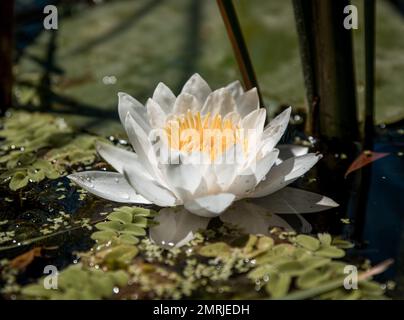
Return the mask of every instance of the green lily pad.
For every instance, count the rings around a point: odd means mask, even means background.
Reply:
[[[332,241],[332,238],[330,234],[326,233],[321,233],[317,235],[319,236],[318,237],[321,243],[321,245],[326,246],[330,246]]]
[[[11,190],[15,191],[24,187],[28,184],[29,180],[29,177],[23,172],[16,172],[12,177],[10,181],[9,186]]]
[[[150,220],[145,217],[139,216],[135,216],[132,223],[142,228],[146,228],[148,226],[148,222]]]
[[[35,169],[31,167],[31,168],[28,169],[27,174],[29,179],[33,182],[37,182],[41,181],[45,178],[45,174],[44,171]]]
[[[286,274],[292,276],[296,276],[301,274],[305,272],[304,265],[304,264],[298,261],[285,261],[287,262],[276,263],[275,266],[276,266],[280,273]]]
[[[269,276],[277,273],[277,268],[271,265],[261,265],[263,266],[259,266],[250,271],[247,275],[248,278],[254,281],[260,280],[266,278],[264,277],[269,277]]]
[[[128,212],[119,210],[119,211],[115,209],[114,212],[110,213],[107,218],[112,221],[118,221],[124,224],[131,223],[133,218],[132,214]]]
[[[336,247],[331,246],[329,247],[323,247],[316,251],[315,254],[318,256],[330,258],[341,258],[345,256],[345,251]]]
[[[296,243],[305,248],[311,251],[315,251],[319,249],[320,245],[320,241],[317,239],[313,237],[305,235],[298,235],[295,239]]]
[[[120,232],[123,234],[130,234],[136,236],[145,236],[146,234],[146,230],[143,228],[137,225],[133,224],[127,224],[125,225],[124,225],[122,230]]]
[[[281,274],[273,274],[269,279],[265,287],[266,291],[270,294],[272,298],[280,298],[288,293],[291,282],[291,278],[289,275],[280,273]]]
[[[118,221],[108,221],[104,222],[101,222],[96,224],[95,227],[100,230],[102,231],[106,230],[113,231],[117,232],[123,229],[123,224]]]
[[[94,240],[101,241],[101,242],[114,240],[113,239],[116,237],[116,232],[112,231],[108,231],[107,230],[103,231],[97,231],[93,233],[92,232],[91,238]]]
[[[313,288],[329,279],[333,271],[329,270],[319,270],[313,269],[304,273],[300,276],[298,278],[296,283],[299,288],[304,289]]]
[[[225,243],[223,242],[216,242],[218,243],[209,244],[199,249],[198,253],[203,256],[208,257],[228,257],[231,253],[231,247]]]
[[[119,240],[123,243],[126,244],[133,244],[131,245],[137,244],[139,243],[139,239],[133,235],[129,234],[123,234],[119,236]]]
[[[125,245],[120,245],[109,249],[109,250],[104,259],[104,260],[109,266],[122,265],[122,264],[126,265],[138,254],[138,250],[135,246]]]

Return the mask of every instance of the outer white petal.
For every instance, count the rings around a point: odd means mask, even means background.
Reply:
[[[264,153],[276,146],[279,141],[284,133],[288,125],[291,112],[291,107],[289,107],[271,121],[268,125],[264,130],[262,137],[262,148],[263,148],[262,152]]]
[[[97,141],[96,146],[97,151],[104,160],[105,160],[120,173],[123,174],[123,167],[126,165],[130,165],[135,168],[140,172],[147,177],[151,178],[147,171],[139,160],[137,155],[133,152],[128,151],[122,148],[117,147],[107,143]]]
[[[93,194],[105,199],[117,202],[128,203],[133,203],[150,204],[151,202],[135,192],[136,191],[132,188],[121,174],[112,172],[92,171],[86,171],[69,175],[68,178],[73,181],[81,187]]]
[[[126,131],[130,141],[135,151],[138,156],[139,162],[142,164],[149,174],[151,176],[161,184],[165,185],[163,178],[159,169],[158,168],[158,162],[152,145],[147,135],[136,121],[128,114],[126,119],[125,126]]]
[[[271,169],[265,178],[256,188],[249,196],[254,198],[266,196],[279,190],[291,183],[301,176],[313,167],[322,156],[311,153],[306,155],[289,159],[276,166]]]
[[[237,100],[244,92],[243,86],[241,84],[239,80],[236,80],[225,87],[230,91],[230,92],[235,100]]]
[[[266,209],[271,212],[280,214],[293,213],[297,214],[322,211],[339,206],[336,202],[329,198],[315,193],[295,188],[286,187],[268,196],[249,200],[252,202]]]
[[[125,125],[126,117],[128,113],[135,119],[147,134],[151,129],[148,118],[146,109],[141,103],[131,96],[122,92],[118,92],[118,111],[121,122],[124,127]]]
[[[200,103],[196,97],[188,93],[181,93],[177,98],[174,104],[173,113],[176,115],[186,114],[189,109],[191,112],[195,112],[200,111],[201,107]]]
[[[279,145],[276,147],[280,150],[279,157],[282,161],[284,161],[290,158],[295,157],[302,156],[308,153],[309,149],[307,146],[296,145],[288,144],[282,144],[284,145]]]
[[[155,219],[159,224],[150,228],[150,238],[157,244],[167,248],[179,247],[184,245],[193,239],[196,232],[201,229],[206,229],[210,219],[197,216],[189,212],[182,207],[177,207],[173,208],[163,208]]]
[[[157,102],[159,104],[166,114],[168,114],[172,112],[176,98],[172,91],[163,83],[161,81],[157,86],[153,94],[153,100]]]
[[[199,74],[195,73],[195,74],[190,77],[190,78],[185,84],[182,90],[182,93],[187,93],[196,97],[200,103],[202,105],[203,105],[206,99],[211,92],[211,90],[208,84],[207,83]]]
[[[275,227],[281,227],[288,231],[292,231],[293,229],[287,222],[278,216],[273,214],[262,208],[251,203],[242,200],[236,202],[219,217],[223,222],[235,225],[240,228],[245,232],[251,234],[260,234],[269,235],[270,228]]]
[[[157,102],[152,99],[148,99],[146,106],[147,112],[149,119],[150,125],[154,128],[164,128],[164,127],[166,123],[166,117],[167,117],[165,112]]]
[[[204,217],[214,217],[219,215],[227,209],[232,203],[235,199],[235,195],[228,193],[222,193],[220,194],[210,195],[194,199],[184,203],[185,208],[189,211],[197,215]]]
[[[250,113],[255,110],[259,108],[259,98],[256,87],[244,93],[236,100],[237,110],[238,112],[241,116],[243,118]]]
[[[236,110],[236,104],[233,97],[228,89],[224,88],[219,88],[221,89],[216,90],[209,95],[206,100],[204,105],[203,105],[201,113],[204,115],[210,112],[212,116],[219,114],[223,117],[229,113]]]
[[[129,166],[124,168],[124,175],[127,180],[132,187],[140,194],[145,198],[157,205],[162,207],[167,206],[173,206],[179,204],[177,199],[171,191],[160,184],[155,180],[148,179],[143,176],[136,170],[135,170]]]
[[[272,152],[268,153],[268,155],[258,161],[248,168],[243,170],[239,175],[237,175],[228,189],[228,192],[235,194],[239,198],[246,196],[248,197],[249,193],[253,191],[256,186],[267,174],[276,161],[279,152],[276,148]]]

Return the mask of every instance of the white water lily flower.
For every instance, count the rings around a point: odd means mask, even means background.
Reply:
[[[265,127],[266,110],[259,107],[259,98],[255,88],[245,92],[238,80],[225,87],[212,91],[209,86],[198,74],[194,74],[185,84],[180,94],[176,97],[166,85],[159,83],[152,96],[144,106],[134,98],[124,93],[119,93],[118,109],[120,118],[135,152],[130,152],[118,147],[103,143],[97,145],[98,153],[116,169],[117,173],[89,171],[72,174],[69,178],[88,191],[100,197],[113,201],[127,203],[153,204],[163,207],[184,206],[179,210],[208,218],[219,216],[236,201],[248,198],[266,210],[276,213],[300,213],[324,210],[337,205],[332,199],[301,190],[285,187],[304,174],[314,166],[321,156],[307,151],[304,147],[293,148],[286,146],[280,147],[281,153],[276,146],[288,125],[291,108],[286,109]],[[217,140],[208,135],[209,131],[223,135]],[[156,140],[156,133],[164,133],[166,138]],[[285,160],[281,154],[292,156]]]

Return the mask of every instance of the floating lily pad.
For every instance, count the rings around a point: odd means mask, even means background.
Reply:
[[[317,239],[313,237],[305,235],[298,235],[295,240],[297,244],[311,251],[316,251],[320,246],[320,241]]]
[[[272,298],[279,298],[285,295],[289,290],[289,289],[291,282],[291,278],[290,276],[286,274],[281,273],[279,274],[275,274],[270,277],[268,282],[265,286],[266,291],[269,293]]]

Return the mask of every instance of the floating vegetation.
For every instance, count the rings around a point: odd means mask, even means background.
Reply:
[[[107,216],[107,221],[98,223],[94,226],[100,231],[93,232],[91,238],[101,243],[110,242],[128,244],[137,244],[139,241],[139,236],[146,236],[146,228],[150,223],[150,218],[155,216],[156,212],[151,210],[138,207],[125,207],[114,208],[114,211]]]
[[[97,230],[91,235],[97,242],[91,250],[79,254],[80,263],[72,265],[61,271],[58,280],[58,289],[44,289],[43,277],[36,283],[22,287],[7,285],[6,290],[7,295],[13,294],[17,297],[33,299],[100,299],[104,298],[125,299],[150,299],[157,298],[170,299],[193,298],[282,298],[304,293],[304,298],[325,299],[384,299],[385,289],[379,284],[370,280],[360,281],[358,289],[348,290],[344,289],[345,269],[349,264],[338,259],[346,253],[339,245],[338,241],[345,247],[346,243],[333,239],[329,234],[320,234],[316,237],[292,234],[285,240],[281,240],[282,230],[274,229],[271,237],[239,234],[228,230],[223,240],[213,242],[207,239],[213,235],[217,238],[222,236],[221,230],[230,228],[225,225],[198,234],[195,242],[180,248],[164,249],[154,244],[138,228],[126,227],[134,225],[143,230],[149,225],[149,219],[155,215],[155,211],[137,207],[119,207],[106,216],[106,220],[96,225]],[[330,290],[315,292],[310,296],[310,290],[330,286]],[[128,234],[137,238],[139,241],[127,241],[121,237]],[[101,232],[111,232],[109,239],[105,236],[99,236]],[[10,267],[10,262],[3,270],[2,275],[8,274],[4,270]],[[32,259],[36,251],[31,251],[28,256]],[[129,233],[122,232],[130,229]]]
[[[3,123],[3,130],[0,131],[0,137],[4,139],[0,144],[0,180],[3,182],[9,182],[10,189],[14,191],[23,188],[30,182],[40,182],[46,178],[51,179],[59,178],[78,166],[89,165],[93,163],[96,159],[95,141],[101,138],[85,134],[75,134],[72,129],[65,123],[63,119],[39,113],[13,112]]]

